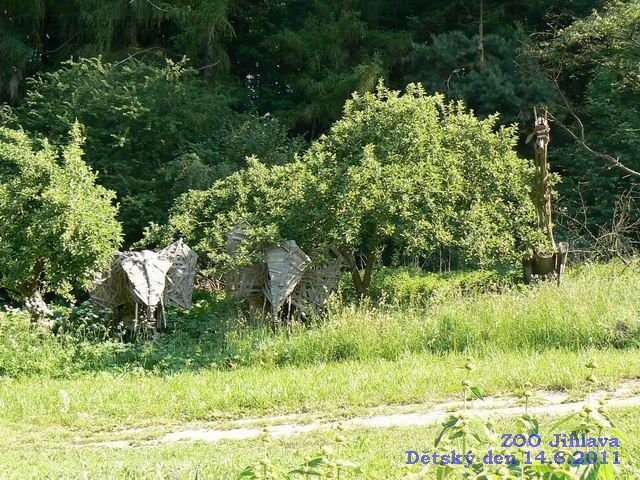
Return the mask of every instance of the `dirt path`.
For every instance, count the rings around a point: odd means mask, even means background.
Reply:
[[[304,414],[289,415],[239,420],[229,423],[230,428],[222,429],[213,424],[195,425],[191,428],[165,433],[141,442],[125,440],[87,443],[79,443],[78,446],[94,446],[120,448],[149,446],[169,443],[198,441],[213,442],[224,440],[239,440],[255,438],[263,434],[263,425],[269,425],[271,436],[280,437],[330,428],[337,422],[324,420],[316,416]],[[440,423],[447,418],[450,413],[461,408],[462,403],[457,401],[443,403],[377,407],[369,409],[366,415],[346,419],[341,421],[345,428],[362,428],[416,427]],[[475,400],[468,409],[469,413],[481,418],[498,417],[511,417],[523,414],[523,408],[515,397],[490,397],[483,401]],[[565,394],[543,391],[537,391],[535,396],[536,404],[528,408],[531,415],[564,415],[579,409],[585,402],[570,402]],[[623,383],[616,389],[611,391],[599,391],[591,394],[591,402],[606,398],[608,407],[625,407],[640,406],[640,380],[631,380]]]

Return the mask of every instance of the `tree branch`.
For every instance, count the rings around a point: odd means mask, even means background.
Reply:
[[[160,49],[163,47],[155,46],[155,47],[151,47],[144,50],[142,50],[133,54],[129,54],[128,57],[113,64],[113,67],[116,67],[137,56],[148,52],[153,50]]]
[[[167,10],[162,8],[155,4],[149,0],[145,0],[147,3],[158,10],[165,12],[169,11]],[[129,4],[133,4],[135,0],[130,0]]]
[[[565,110],[572,116],[579,126],[580,131],[578,135],[570,128],[560,121],[551,114],[552,119],[562,127],[581,147],[595,157],[600,159],[609,164],[609,168],[614,168],[620,170],[628,175],[640,178],[640,172],[632,169],[620,162],[619,158],[613,156],[608,154],[597,151],[588,145],[585,140],[585,129],[583,123],[560,87],[556,78],[551,78],[554,84],[563,101]]]

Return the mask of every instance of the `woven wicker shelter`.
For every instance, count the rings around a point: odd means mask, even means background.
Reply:
[[[292,305],[302,315],[321,314],[327,300],[336,287],[339,279],[342,267],[342,260],[338,258],[320,267],[311,267],[313,261],[297,244],[294,240],[288,240],[276,245],[268,245],[262,249],[265,259],[264,263],[255,263],[230,273],[226,277],[226,290],[228,295],[246,299],[252,308],[257,309],[269,307],[274,320],[278,320],[284,306],[287,306],[285,319],[290,317]],[[249,225],[242,222],[230,231],[227,238],[227,252],[233,256],[241,246],[250,244],[250,239],[247,233]]]
[[[255,263],[231,272],[226,275],[225,287],[228,295],[247,299],[255,306],[263,304],[263,292],[265,284],[265,265],[261,263]],[[227,236],[227,252],[231,257],[235,254],[241,246],[250,244],[250,240],[247,234],[249,224],[245,222],[239,224],[231,230]]]
[[[288,240],[280,245],[267,248],[265,252],[267,262],[267,280],[264,287],[264,296],[271,306],[272,314],[274,318],[278,318],[278,313],[287,300],[291,301],[291,295],[300,282],[307,267],[311,260],[298,246],[294,240]],[[287,316],[288,318],[290,311],[290,307]]]
[[[180,308],[190,308],[196,268],[197,256],[186,244],[179,240],[157,253],[149,250],[119,253],[112,263],[108,271],[104,272],[95,282],[90,292],[91,300],[98,304],[112,309],[116,318],[122,321],[130,331],[136,331],[142,325],[156,329],[166,327],[164,304],[171,304]]]
[[[325,305],[331,294],[337,288],[343,265],[342,257],[337,258],[323,266],[314,268],[310,268],[305,271],[299,283],[293,292],[291,299],[293,304],[299,312],[305,315],[317,315],[323,310]]]
[[[193,250],[180,239],[161,250],[158,254],[161,258],[167,259],[171,262],[171,266],[166,275],[166,283],[164,293],[164,300],[165,304],[173,305],[180,308],[187,309],[191,308],[192,302],[192,294],[194,286],[198,255]]]

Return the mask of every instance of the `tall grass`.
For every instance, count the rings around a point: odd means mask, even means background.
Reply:
[[[581,267],[559,288],[550,283],[528,288],[516,287],[496,293],[472,293],[451,289],[446,295],[412,298],[408,302],[351,304],[335,302],[325,317],[314,321],[311,326],[295,326],[292,330],[275,333],[269,328],[249,324],[234,305],[213,299],[199,303],[191,312],[179,315],[174,331],[162,335],[159,340],[143,344],[125,344],[115,341],[92,341],[78,336],[62,335],[57,336],[29,329],[27,316],[20,313],[0,314],[0,375],[10,376],[37,375],[64,377],[87,371],[149,370],[165,372],[203,368],[222,369],[256,365],[265,366],[308,365],[348,360],[397,359],[415,353],[439,353],[506,351],[538,351],[554,349],[577,351],[587,348],[628,348],[640,345],[640,272],[613,264]]]
[[[310,328],[298,328],[292,333],[273,334],[267,329],[235,331],[227,336],[226,351],[249,364],[300,365],[354,359],[360,360],[376,358],[395,359],[409,353],[426,352],[435,353],[475,351],[486,349],[509,351],[532,351],[558,348],[578,350],[588,347],[626,348],[640,344],[640,274],[636,271],[626,270],[611,265],[585,267],[559,288],[550,283],[531,288],[515,288],[507,292],[478,294],[469,296],[450,296],[432,303],[428,308],[412,305],[337,305],[332,308],[327,318]]]

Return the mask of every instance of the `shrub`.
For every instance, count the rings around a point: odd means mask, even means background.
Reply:
[[[499,293],[507,290],[516,284],[518,278],[513,274],[501,274],[495,271],[486,270],[466,271],[458,271],[439,273],[426,272],[418,268],[408,267],[380,267],[373,278],[370,289],[370,296],[374,302],[393,305],[418,306],[425,306],[430,302],[462,295],[473,295],[483,293]],[[356,300],[357,294],[346,275],[341,280],[338,293],[346,301]]]
[[[535,216],[529,193],[534,171],[530,163],[515,154],[516,130],[511,128],[495,129],[497,118],[478,119],[460,103],[447,103],[441,95],[429,96],[420,85],[410,84],[404,93],[390,90],[380,83],[376,93],[356,95],[346,103],[343,118],[335,123],[329,133],[314,143],[303,156],[283,166],[268,167],[256,158],[243,170],[214,185],[210,190],[188,194],[180,198],[173,207],[168,225],[150,230],[147,238],[157,241],[183,237],[216,266],[226,267],[231,261],[226,249],[226,235],[240,221],[248,223],[247,233],[256,245],[294,239],[307,252],[331,250],[345,259],[359,295],[367,295],[374,266],[380,262],[382,250],[391,245],[402,254],[426,255],[440,248],[452,247],[471,265],[491,266],[512,263],[541,239],[532,226]]]
[[[91,167],[100,173],[100,183],[116,192],[121,206],[119,215],[128,241],[138,240],[143,228],[151,221],[164,221],[169,207],[176,196],[191,189],[209,188],[213,181],[224,177],[243,166],[247,155],[260,155],[266,163],[278,163],[290,159],[301,143],[297,140],[288,140],[285,128],[274,119],[266,119],[234,112],[233,107],[236,100],[233,87],[220,88],[199,78],[197,71],[188,67],[186,59],[178,62],[166,61],[156,65],[141,62],[134,58],[113,65],[98,58],[65,62],[61,68],[30,79],[24,103],[16,109],[14,121],[31,133],[44,135],[56,146],[64,143],[68,131],[77,119],[85,126],[87,159]]]
[[[21,299],[51,292],[71,298],[72,289],[85,287],[92,282],[94,272],[107,265],[121,243],[121,227],[115,219],[117,209],[112,203],[114,197],[113,193],[96,184],[96,174],[89,169],[83,161],[82,138],[80,126],[76,122],[71,131],[71,141],[60,154],[45,141],[39,149],[22,131],[0,128],[0,248],[0,287],[6,288],[14,296]]]
[[[57,335],[64,335],[79,339],[93,341],[101,341],[111,339],[121,340],[125,334],[125,330],[122,324],[114,325],[112,322],[113,318],[111,309],[107,308],[101,307],[90,301],[86,301],[78,306],[70,309],[66,309],[60,316],[59,314],[53,327],[53,333]]]

